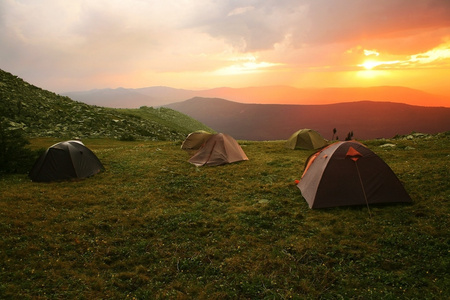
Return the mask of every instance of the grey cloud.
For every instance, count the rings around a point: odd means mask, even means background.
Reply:
[[[274,43],[282,41],[285,35],[290,33],[294,30],[293,25],[302,24],[304,7],[303,1],[291,1],[293,0],[273,1],[233,1],[217,3],[215,6],[204,6],[197,13],[193,15],[188,25],[204,31],[215,38],[221,38],[236,47],[244,51],[252,51],[272,48]]]
[[[294,47],[301,47],[305,44],[322,44],[346,42],[363,38],[390,35],[391,38],[412,34],[407,30],[432,28],[440,26],[450,26],[450,1],[446,0],[379,0],[375,1],[349,0],[336,1],[332,0],[296,0],[270,1],[232,1],[216,3],[212,6],[205,6],[194,15],[190,25],[204,31],[213,37],[221,38],[243,51],[250,51],[271,49],[275,43],[281,42],[286,35],[290,35]]]

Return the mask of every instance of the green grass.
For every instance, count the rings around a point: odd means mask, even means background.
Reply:
[[[240,142],[250,161],[216,167],[196,167],[188,163],[188,154],[180,149],[181,142],[125,142],[108,139],[88,139],[83,142],[95,152],[105,166],[105,172],[84,180],[44,184],[30,182],[26,175],[8,175],[0,179],[0,298],[51,299],[109,299],[291,299],[441,299],[449,296],[449,185],[450,135],[442,134],[434,138],[407,140],[399,139],[387,141],[397,145],[393,150],[379,147],[385,141],[366,141],[367,145],[388,163],[401,180],[413,199],[412,205],[371,206],[372,219],[365,206],[310,210],[293,181],[301,176],[304,163],[311,151],[285,150],[283,142]],[[37,149],[50,146],[57,139],[32,139],[32,148]]]

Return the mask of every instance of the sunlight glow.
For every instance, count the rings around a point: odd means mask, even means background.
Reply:
[[[362,67],[366,69],[366,70],[370,70],[377,67],[390,65],[395,68],[400,69],[413,68],[420,67],[422,68],[427,67],[446,66],[450,66],[450,42],[447,42],[433,49],[426,52],[412,55],[408,59],[389,61],[383,61],[367,60],[357,66]],[[368,56],[373,55],[379,56],[381,54],[373,50],[364,50],[364,55]]]
[[[367,56],[368,56],[372,55],[379,56],[379,53],[377,51],[373,50],[364,50],[364,55]]]
[[[412,55],[408,62],[414,64],[414,63],[421,64],[430,64],[436,62],[442,62],[443,60],[450,59],[450,43],[447,43],[424,53],[419,54],[415,55]]]
[[[234,57],[228,60],[234,64],[220,69],[214,72],[219,75],[236,75],[246,73],[251,73],[262,72],[271,67],[282,65],[282,64],[277,63],[261,62],[257,62],[257,57],[253,55],[249,55],[245,56]]]
[[[379,65],[380,63],[375,61],[369,60],[367,61],[366,61],[362,64],[358,66],[361,66],[365,68],[365,69],[370,70]]]
[[[368,70],[370,70],[378,66],[383,65],[391,65],[400,63],[400,61],[379,61],[367,60],[369,61],[365,61],[363,64],[357,65],[363,67]]]
[[[379,77],[387,78],[390,74],[390,72],[389,71],[375,70],[368,69],[366,70],[356,72],[356,76],[361,79],[368,80],[373,80]]]
[[[247,73],[261,72],[264,69],[266,69],[273,66],[277,66],[278,64],[269,63],[265,62],[244,62],[244,63],[232,65],[218,70],[217,69],[216,74],[225,75],[229,75]]]

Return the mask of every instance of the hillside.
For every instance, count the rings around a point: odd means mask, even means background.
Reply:
[[[194,90],[178,89],[167,87],[156,86],[151,87],[132,89],[123,88],[111,89],[97,89],[89,91],[63,93],[75,100],[90,104],[108,107],[123,108],[136,108],[142,106],[159,106],[182,101],[195,97],[214,98],[220,98],[242,103],[269,104],[299,104],[303,105],[324,104],[331,104],[343,102],[360,101],[395,102],[413,105],[438,106],[450,107],[450,99],[415,89],[393,86],[382,86],[362,88],[323,88],[319,89],[297,88],[286,86],[270,86],[239,88],[232,88],[226,87],[202,90]]]
[[[259,140],[268,140],[287,139],[294,132],[303,128],[309,128],[317,130],[327,139],[331,139],[333,128],[337,128],[337,134],[341,140],[345,138],[348,132],[353,131],[355,139],[391,138],[396,135],[407,134],[413,132],[436,133],[450,130],[450,108],[413,106],[397,103],[364,101],[324,105],[286,105],[264,104],[245,104],[214,98],[201,98],[197,97],[186,101],[172,104],[166,106],[190,116],[218,131],[227,133],[238,139]]]
[[[32,85],[7,72],[0,70],[0,96],[1,102],[0,117],[8,122],[11,127],[23,129],[29,137],[58,137],[68,139],[73,138],[96,137],[104,137],[124,139],[175,140],[183,139],[190,132],[201,129],[207,130],[211,129],[197,121],[180,113],[167,108],[158,108],[144,107],[133,110],[120,110],[89,105],[84,103],[74,101],[67,97],[61,96]]]

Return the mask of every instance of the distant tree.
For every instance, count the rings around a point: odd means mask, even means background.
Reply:
[[[24,133],[22,129],[12,128],[10,125],[8,120],[4,119],[0,119],[0,174],[11,173],[27,173],[32,166],[38,154],[27,147],[29,145],[29,141],[24,137]]]
[[[333,130],[333,133],[332,140],[334,140],[334,137],[337,131],[335,127]]]
[[[348,141],[353,139],[353,131],[352,131],[348,133],[347,136],[345,140]]]

